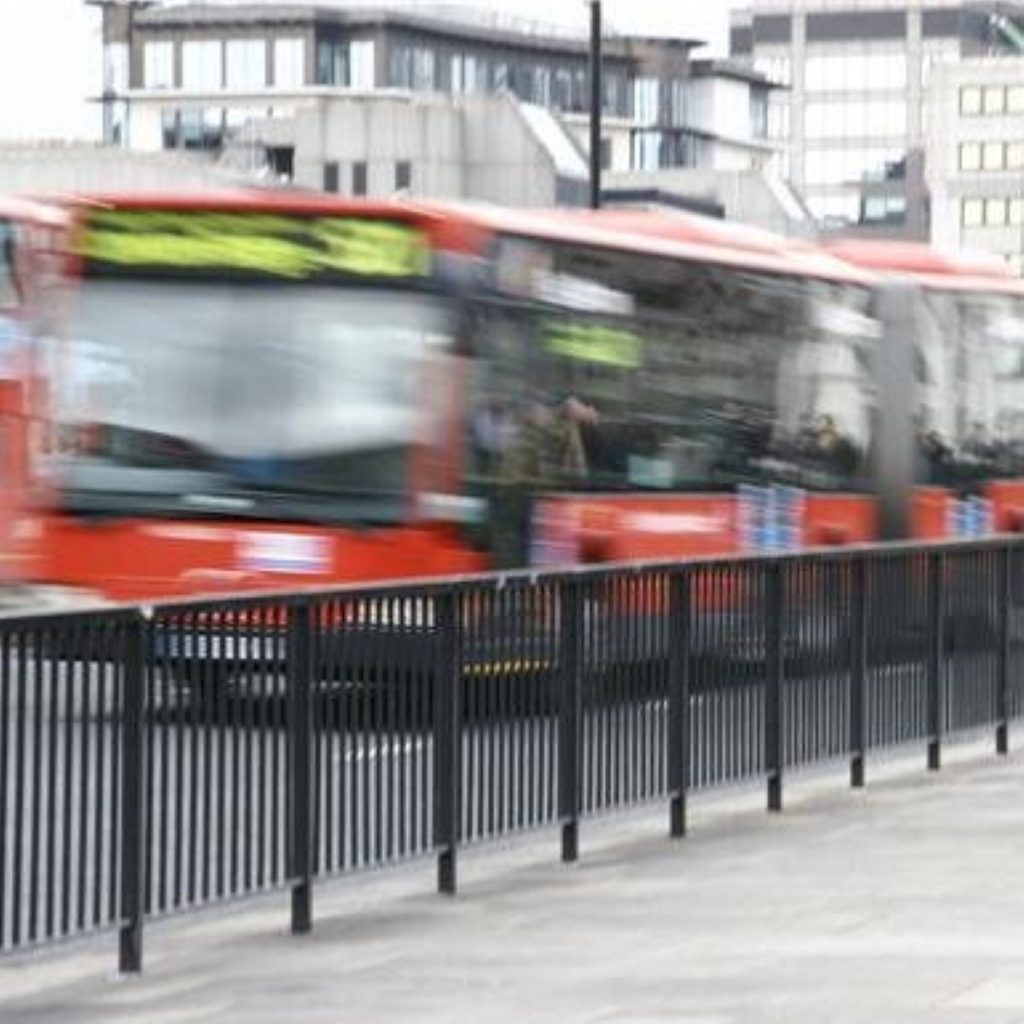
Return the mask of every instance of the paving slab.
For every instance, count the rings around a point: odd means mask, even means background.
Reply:
[[[541,832],[502,849],[485,848],[461,858],[459,896],[434,895],[432,864],[370,874],[317,888],[315,932],[301,938],[287,934],[287,894],[146,926],[146,972],[139,978],[117,979],[113,936],[0,961],[0,1021],[4,1024],[160,1024],[167,1022],[402,1024],[577,1024],[963,1024],[1024,1023],[1024,751],[997,760],[989,744],[957,748],[939,774],[923,771],[923,750],[910,761],[870,767],[868,788],[851,792],[839,773],[787,784],[785,813],[767,815],[760,791],[696,801],[687,839],[670,841],[662,807],[584,825],[581,861],[568,867],[557,862],[558,834]]]

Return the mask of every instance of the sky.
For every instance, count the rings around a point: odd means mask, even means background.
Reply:
[[[86,99],[99,93],[102,81],[99,12],[79,0],[0,0],[0,139],[98,139],[100,128],[98,107]],[[617,30],[707,39],[718,53],[724,52],[730,0],[604,0],[605,21]],[[556,23],[586,25],[587,7],[585,0],[477,0],[475,7]]]

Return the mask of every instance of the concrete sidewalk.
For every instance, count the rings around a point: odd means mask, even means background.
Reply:
[[[558,1024],[772,1022],[776,1024],[1024,1022],[1024,752],[997,761],[989,745],[959,749],[937,776],[923,771],[924,751],[897,766],[869,765],[869,788],[854,794],[840,775],[789,785],[784,815],[766,815],[760,791],[697,805],[689,838],[676,844],[665,838],[666,815],[661,809],[622,821],[584,825],[582,860],[573,867],[558,864],[557,833],[545,833],[509,849],[481,851],[461,861],[461,894],[453,899],[433,895],[432,864],[319,888],[316,900],[316,932],[302,939],[287,936],[287,896],[279,895],[226,912],[186,917],[147,928],[146,973],[141,979],[115,979],[115,938],[0,963],[0,1020],[5,1024],[89,1022],[154,1024],[201,1021],[279,1024],[283,1022]]]

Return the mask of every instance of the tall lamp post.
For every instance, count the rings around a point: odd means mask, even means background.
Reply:
[[[602,21],[601,0],[589,0],[590,12],[590,45],[589,49],[590,93],[590,135],[589,158],[590,186],[590,207],[597,210],[601,204],[601,128],[602,106]]]

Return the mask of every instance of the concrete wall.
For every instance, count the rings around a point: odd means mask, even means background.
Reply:
[[[706,77],[690,81],[688,126],[697,130],[732,139],[741,140],[751,140],[750,87],[747,83],[724,77]]]
[[[802,211],[788,208],[781,200],[779,190],[786,188],[781,181],[772,181],[766,173],[755,171],[730,172],[695,169],[607,175],[604,183],[606,187],[632,189],[657,188],[665,192],[720,205],[724,208],[726,219],[750,224],[785,235],[808,236],[814,233],[813,221],[798,214]]]
[[[173,191],[196,192],[219,187],[238,187],[239,179],[197,158],[192,159],[182,155],[137,153],[114,147],[83,145],[10,145],[0,145],[0,193],[27,194],[89,193],[115,191]]]
[[[529,125],[516,101],[507,96],[449,98],[438,94],[407,93],[384,96],[378,93],[321,98],[316,105],[299,110],[293,119],[263,121],[253,127],[252,136],[267,146],[295,146],[294,183],[303,188],[323,190],[325,165],[338,165],[338,192],[352,194],[355,164],[366,163],[368,196],[383,197],[395,194],[397,164],[408,163],[411,173],[408,194],[425,197],[477,199],[509,206],[552,206],[560,196],[574,195],[573,182],[558,174],[551,154]],[[244,161],[244,147],[237,147],[232,159]]]
[[[411,193],[451,198],[464,194],[462,155],[464,145],[462,120],[456,107],[428,97],[405,98],[363,96],[325,101],[297,113],[291,129],[295,153],[295,185],[318,190],[324,188],[324,168],[327,163],[338,163],[340,193],[352,193],[355,164],[366,163],[368,196],[388,196],[396,192],[396,168],[401,161],[411,164]],[[288,122],[281,122],[279,132],[288,132]],[[273,135],[260,135],[272,141]]]

